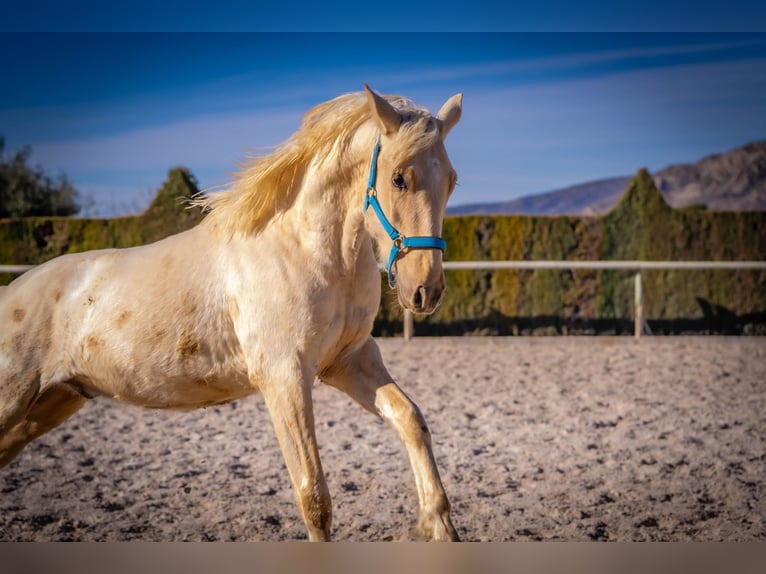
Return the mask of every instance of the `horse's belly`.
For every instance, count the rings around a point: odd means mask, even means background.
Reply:
[[[189,409],[227,403],[253,393],[254,389],[240,376],[222,377],[217,376],[195,377],[188,378],[180,376],[143,381],[122,381],[111,383],[104,381],[92,381],[89,386],[95,395],[103,395],[140,406],[151,408]]]
[[[115,345],[105,345],[96,352],[82,353],[76,369],[77,377],[87,394],[108,396],[141,406],[152,408],[175,408],[186,409],[225,403],[253,393],[244,365],[232,354],[224,356],[209,349],[203,351],[203,345],[196,345],[180,351],[175,348],[163,349],[162,345],[152,348],[126,345],[121,348]]]
[[[199,294],[184,290],[163,305],[142,306],[129,294],[121,291],[111,297],[105,295],[94,302],[92,314],[84,316],[77,337],[71,338],[66,349],[74,359],[74,371],[93,386],[94,394],[106,395],[142,406],[154,408],[194,408],[230,401],[252,393],[242,350],[225,309],[202,301]]]
[[[228,385],[214,379],[201,379],[166,383],[153,388],[150,392],[139,393],[135,398],[138,404],[151,408],[172,408],[187,409],[210,406],[227,403],[253,393],[254,389],[250,386],[234,385]]]

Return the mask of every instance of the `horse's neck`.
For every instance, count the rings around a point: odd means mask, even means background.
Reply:
[[[340,183],[327,175],[322,169],[310,169],[304,178],[303,185],[294,205],[285,215],[284,222],[299,239],[300,243],[313,254],[317,265],[326,264],[327,268],[344,275],[353,274],[360,262],[360,255],[367,255],[366,251],[371,252],[371,240],[364,226],[363,207],[364,185],[362,176],[351,178],[352,183]],[[364,256],[361,262],[365,265],[370,265]]]

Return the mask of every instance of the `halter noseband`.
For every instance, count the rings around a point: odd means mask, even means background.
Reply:
[[[378,138],[372,154],[369,179],[364,204],[364,213],[371,205],[381,225],[393,242],[386,269],[388,277],[389,287],[395,287],[396,279],[393,270],[393,266],[399,254],[410,249],[438,249],[445,253],[447,243],[441,237],[427,236],[408,237],[399,232],[388,220],[384,214],[377,198],[377,191],[375,187],[377,172],[377,160],[380,148],[380,137]]]

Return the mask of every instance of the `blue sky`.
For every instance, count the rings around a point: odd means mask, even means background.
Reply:
[[[672,163],[687,162],[766,137],[766,33],[667,33],[528,33],[487,31],[424,33],[386,32],[344,33],[251,32],[247,33],[0,33],[0,67],[5,85],[0,91],[0,131],[9,149],[31,144],[34,160],[50,171],[63,170],[79,190],[96,201],[90,212],[105,216],[142,211],[173,165],[189,166],[204,188],[225,184],[247,154],[282,142],[297,128],[302,114],[312,106],[346,92],[360,90],[365,82],[380,92],[405,95],[435,112],[449,95],[464,92],[464,117],[449,137],[448,148],[461,182],[450,204],[506,200],[599,178],[631,174],[644,165],[654,171]]]

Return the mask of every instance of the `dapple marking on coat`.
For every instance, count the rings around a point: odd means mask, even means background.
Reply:
[[[372,148],[380,141],[375,190],[379,204],[392,224],[405,235],[440,237],[445,208],[457,179],[443,142],[461,116],[462,93],[451,97],[434,117],[401,97],[378,95],[365,85],[365,91],[341,96],[309,110],[297,132],[272,153],[258,157],[245,166],[229,188],[196,201],[210,212],[199,226],[149,245],[64,255],[28,271],[0,292],[0,467],[10,463],[29,442],[61,424],[92,397],[110,397],[149,408],[193,408],[224,403],[258,392],[265,400],[310,540],[329,540],[331,532],[331,501],[316,444],[311,389],[315,379],[338,389],[392,425],[405,447],[413,470],[419,503],[419,527],[425,538],[457,541],[448,501],[433,457],[430,434],[421,412],[389,375],[371,333],[380,298],[380,275],[372,241],[386,254],[393,245],[372,209],[363,211]],[[402,306],[420,314],[434,312],[445,288],[440,249],[408,249],[399,254],[395,264],[397,297]]]

